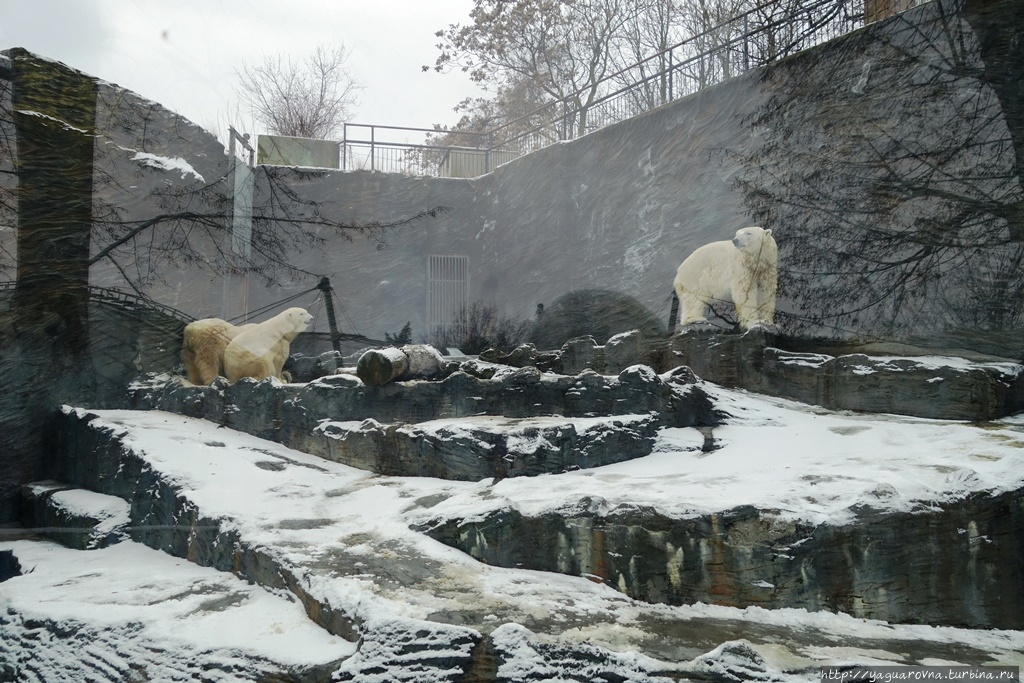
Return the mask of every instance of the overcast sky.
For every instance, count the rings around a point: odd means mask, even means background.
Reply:
[[[307,55],[318,43],[342,42],[350,52],[348,68],[365,87],[352,122],[429,128],[433,123],[454,124],[458,117],[451,109],[466,96],[477,96],[482,92],[461,73],[442,74],[421,71],[421,66],[434,63],[438,53],[434,33],[453,23],[467,23],[473,0],[147,0],[0,0],[0,49],[20,46],[141,94],[222,135],[229,119],[243,131],[252,128],[249,115],[239,115],[235,100],[235,72],[243,63],[258,64],[265,54]]]

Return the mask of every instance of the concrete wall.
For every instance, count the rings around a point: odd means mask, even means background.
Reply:
[[[1022,0],[972,0],[962,12],[959,1],[932,2],[619,124],[506,163],[485,176],[463,179],[257,166],[253,210],[287,235],[294,220],[319,215],[353,226],[395,221],[441,205],[449,211],[387,234],[386,246],[348,230],[349,242],[323,229],[324,245],[298,247],[285,257],[313,275],[294,274],[269,286],[256,276],[218,276],[202,266],[201,257],[226,252],[234,181],[231,167],[218,140],[185,120],[116,86],[99,83],[96,212],[116,213],[122,220],[145,220],[192,210],[210,219],[198,222],[211,236],[196,242],[197,253],[151,259],[144,241],[137,256],[121,254],[123,267],[144,274],[147,294],[198,317],[235,317],[311,289],[326,274],[336,289],[341,331],[378,339],[410,322],[417,342],[426,339],[428,255],[460,255],[469,257],[469,300],[493,304],[515,318],[532,319],[538,303],[548,307],[572,291],[602,289],[631,296],[659,320],[668,322],[674,269],[696,247],[754,223],[772,228],[780,244],[782,326],[790,333],[910,339],[1019,357],[1024,353],[1023,213],[1019,153],[1010,141],[1021,139],[1020,50],[992,51],[977,6],[1005,17],[1024,15]],[[124,288],[124,277],[107,262],[92,268],[91,284]],[[329,329],[317,292],[293,301],[317,314],[316,331]],[[157,168],[139,153],[184,160],[195,173]],[[175,226],[165,222],[149,233],[157,242]],[[94,252],[106,242],[100,225],[93,236]],[[1020,28],[1008,21],[1008,36]]]
[[[339,169],[340,151],[340,143],[334,141],[294,137],[281,136],[259,135],[257,143],[257,163],[262,164],[289,165]]]
[[[712,154],[744,137],[740,124],[758,90],[752,79],[737,79],[627,122],[597,131],[577,141],[555,145],[498,167],[493,173],[473,179],[411,177],[362,171],[336,172],[264,167],[257,169],[257,205],[267,202],[273,184],[283,182],[303,196],[322,200],[324,213],[349,224],[396,220],[430,207],[445,206],[450,210],[435,219],[426,219],[388,236],[386,249],[364,240],[337,243],[322,252],[292,255],[309,271],[328,274],[346,312],[361,334],[379,338],[410,320],[417,340],[426,328],[426,256],[432,254],[467,255],[470,261],[470,299],[496,304],[511,316],[531,318],[538,303],[550,304],[565,293],[582,289],[605,289],[630,294],[667,322],[674,270],[685,255],[707,240],[727,238],[754,219],[730,184],[737,163]],[[280,298],[281,291],[251,290],[251,305]]]
[[[470,257],[470,300],[490,301],[516,317],[530,318],[539,302],[548,305],[574,289],[607,289],[633,296],[662,320],[668,319],[674,269],[692,249],[754,223],[773,228],[780,245],[782,325],[789,331],[845,337],[893,337],[1020,357],[1023,351],[1020,263],[1024,257],[1020,220],[1011,218],[1022,199],[1018,156],[1009,141],[1007,100],[993,83],[1001,64],[1020,65],[1020,50],[981,60],[977,33],[952,2],[933,2],[630,120],[506,163],[490,174],[470,180],[412,178],[361,171],[313,174],[285,169],[262,169],[306,197],[321,199],[330,215],[356,223],[396,219],[439,204],[452,210],[393,235],[384,251],[367,242],[339,243],[317,253],[294,255],[309,271],[329,274],[354,330],[376,338],[410,321],[418,340],[425,327],[426,255],[458,254]],[[250,304],[274,300],[282,292],[252,289]],[[1023,8],[1016,2],[990,3],[1005,13]],[[267,197],[268,179],[262,176],[257,196]]]

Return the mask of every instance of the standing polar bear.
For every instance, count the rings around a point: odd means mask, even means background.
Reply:
[[[272,377],[285,381],[282,368],[289,355],[291,341],[312,323],[313,318],[304,308],[289,308],[276,316],[242,331],[229,343],[224,352],[224,366],[226,377],[233,383],[244,377],[249,377],[259,380]]]
[[[223,373],[223,360],[224,352],[230,341],[247,328],[254,327],[253,323],[238,327],[218,318],[206,318],[190,322],[184,329],[181,357],[186,369],[186,375],[189,382],[195,385],[208,385],[218,376]]]
[[[679,267],[674,282],[674,287],[680,303],[680,326],[705,320],[706,309],[715,302],[732,301],[736,309],[737,321],[743,330],[759,324],[774,324],[777,284],[777,245],[770,231],[757,226],[739,229],[731,240],[713,242],[697,248]]]

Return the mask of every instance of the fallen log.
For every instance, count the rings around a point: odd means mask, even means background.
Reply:
[[[417,378],[427,378],[438,374],[444,366],[444,360],[436,350],[427,345],[408,345],[401,348],[389,347],[381,349],[371,349],[364,352],[357,362],[356,375],[367,385],[379,386],[394,381]]]

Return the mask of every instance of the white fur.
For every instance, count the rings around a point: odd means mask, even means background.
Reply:
[[[730,301],[734,303],[739,324],[744,330],[758,324],[774,324],[777,284],[777,245],[770,231],[756,226],[739,229],[732,240],[713,242],[697,248],[679,267],[674,282],[674,287],[680,303],[680,326],[705,320],[707,308],[715,302]]]
[[[181,357],[185,365],[187,378],[190,383],[197,385],[208,385],[223,372],[223,358],[224,352],[230,341],[243,331],[254,325],[235,326],[219,318],[205,318],[189,323],[184,329]]]
[[[312,323],[313,317],[303,308],[290,308],[268,320],[257,324],[237,335],[228,345],[224,353],[224,367],[226,376],[230,381],[235,382],[244,377],[251,377],[258,380],[271,377],[286,381],[282,368],[289,355],[291,341]]]

